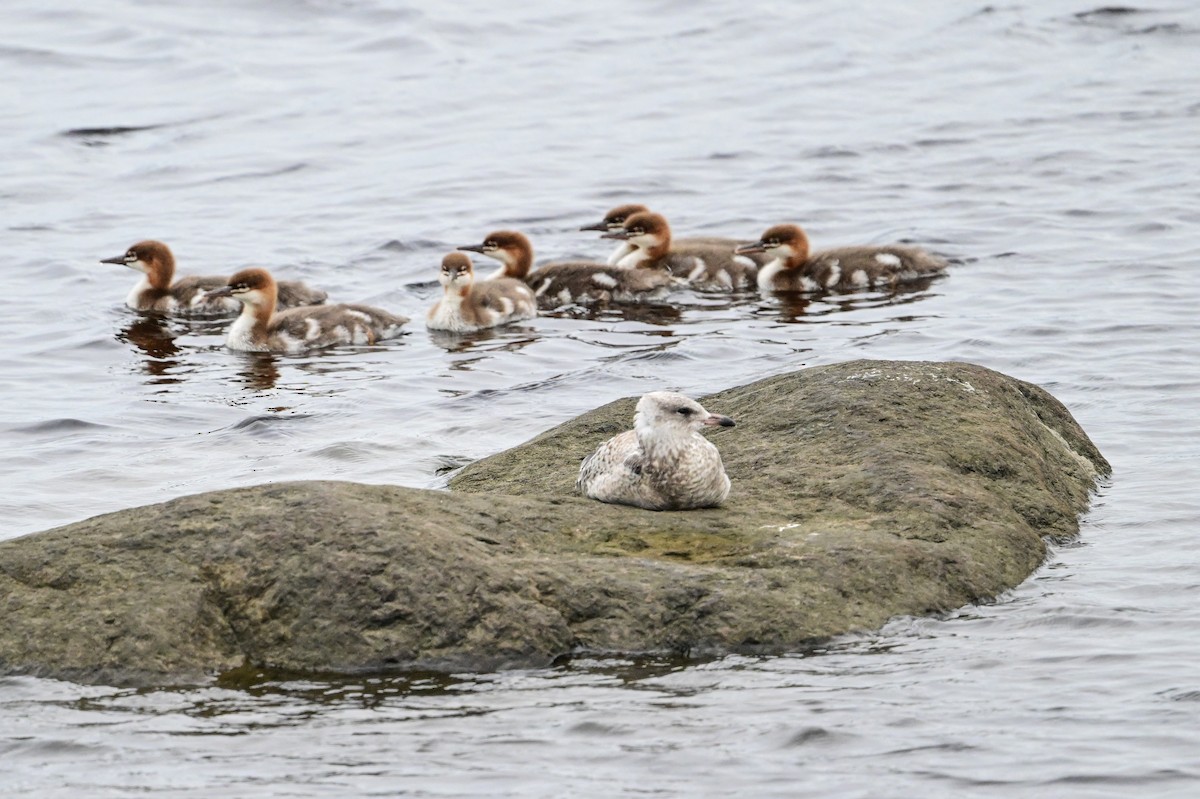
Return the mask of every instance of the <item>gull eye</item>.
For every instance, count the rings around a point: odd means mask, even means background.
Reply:
[[[687,417],[693,414],[693,409],[686,407],[681,407],[677,409],[677,412],[685,417]]]

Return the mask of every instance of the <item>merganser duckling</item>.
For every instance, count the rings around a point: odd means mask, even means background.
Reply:
[[[666,269],[654,268],[629,269],[605,264],[582,262],[553,262],[530,273],[533,261],[533,248],[527,236],[515,231],[495,231],[487,236],[482,244],[461,246],[456,249],[477,252],[502,262],[505,276],[524,280],[532,289],[542,307],[557,307],[574,303],[609,302],[651,302],[661,300],[674,288],[682,282],[672,276]]]
[[[898,245],[841,247],[810,254],[808,238],[799,225],[781,224],[769,228],[758,241],[738,248],[737,253],[767,253],[774,260],[758,271],[757,284],[762,292],[814,292],[830,290],[852,290],[862,288],[891,288],[902,282],[933,276],[943,271],[947,265],[946,260],[917,247]]]
[[[668,264],[674,274],[686,278],[693,286],[704,289],[737,290],[754,288],[757,269],[772,260],[763,254],[735,255],[734,250],[739,246],[750,243],[744,240],[705,236],[689,237],[670,236],[668,251],[673,257]],[[646,205],[628,204],[611,209],[599,223],[582,227],[582,231],[614,232],[622,229],[626,220],[636,214],[650,212]],[[625,239],[609,257],[609,264],[632,265],[637,259],[628,258],[640,249],[632,242]]]
[[[537,301],[528,285],[518,279],[499,277],[475,282],[471,259],[464,254],[456,252],[445,255],[438,280],[444,288],[445,295],[427,314],[426,326],[431,329],[458,332],[466,332],[499,326],[515,321],[533,318],[537,315]]]
[[[705,425],[732,427],[736,423],[730,418],[709,413],[700,404],[681,394],[668,392],[653,392],[645,395],[637,403],[633,430],[623,432],[605,442],[582,461],[576,487],[585,496],[605,502],[630,505],[651,510],[678,510],[717,506],[727,498],[731,485],[716,447],[697,432]]]
[[[735,257],[736,241],[711,239],[706,242],[694,242],[682,247],[673,242],[670,227],[664,216],[646,211],[636,213],[628,217],[620,228],[607,231],[600,237],[622,240],[630,249],[618,264],[627,268],[663,268],[680,277],[696,288],[732,291],[754,288],[758,266],[752,262]]]
[[[149,240],[136,243],[122,255],[101,260],[102,263],[120,264],[145,273],[126,298],[126,305],[134,310],[189,314],[225,314],[237,312],[241,306],[236,300],[226,297],[212,297],[208,292],[226,285],[227,278],[219,276],[186,276],[174,281],[175,260],[170,249],[163,242]],[[278,301],[281,307],[295,307],[321,304],[327,299],[327,293],[298,281],[282,281],[277,284],[279,296]]]
[[[242,304],[242,311],[230,327],[226,344],[231,350],[293,354],[341,344],[368,345],[401,335],[401,328],[409,319],[374,307],[357,304],[334,304],[290,309],[275,313],[277,284],[266,269],[250,268],[235,273],[224,286],[209,292],[211,298],[232,297]]]

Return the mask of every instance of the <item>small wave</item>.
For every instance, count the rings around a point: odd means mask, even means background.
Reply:
[[[285,416],[266,414],[261,414],[248,417],[225,429],[229,431],[246,432],[253,434],[276,434],[280,425],[284,425],[294,422],[312,418],[315,414],[293,414]]]
[[[168,126],[161,123],[138,126],[121,126],[76,128],[63,131],[60,135],[70,138],[92,138],[121,136],[146,131],[159,129]]]
[[[75,433],[84,431],[108,429],[108,425],[91,422],[75,418],[61,418],[10,428],[10,432],[34,434],[55,433]]]

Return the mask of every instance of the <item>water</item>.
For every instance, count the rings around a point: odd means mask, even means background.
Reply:
[[[451,467],[515,444],[600,402],[663,387],[703,394],[774,373],[858,357],[970,360],[1043,385],[1065,402],[1116,468],[1082,523],[1082,536],[1006,597],[938,619],[905,620],[792,657],[706,661],[579,661],[546,671],[346,681],[264,674],[201,688],[134,691],[23,678],[0,679],[0,794],[48,797],[125,795],[323,797],[358,795],[1195,796],[1200,787],[1200,543],[1200,375],[1198,200],[1200,12],[1184,4],[1117,14],[1083,2],[858,4],[621,2],[579,9],[536,0],[503,10],[490,3],[405,4],[363,0],[197,4],[10,0],[0,14],[3,278],[0,312],[4,538],[114,510],[214,488],[315,476],[438,488]],[[622,201],[643,201],[668,215],[678,233],[754,236],[777,221],[803,222],[818,247],[912,239],[962,260],[949,277],[901,296],[860,295],[799,302],[684,294],[674,308],[553,317],[470,339],[433,338],[419,326],[393,345],[288,358],[247,357],[222,350],[221,324],[145,320],[121,307],[133,273],[97,262],[148,236],[170,242],[184,272],[225,273],[253,264],[418,318],[431,303],[440,255],[502,226],[526,230],[543,256],[604,256],[608,248],[575,229]]]

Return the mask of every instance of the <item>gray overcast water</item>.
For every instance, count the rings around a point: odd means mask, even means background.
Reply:
[[[1195,797],[1200,794],[1200,597],[1200,10],[1193,2],[1102,10],[1100,2],[808,2],[408,3],[379,0],[277,0],[188,4],[131,0],[7,0],[0,11],[1,395],[0,539],[193,492],[276,480],[330,478],[440,488],[449,468],[516,444],[586,409],[615,398],[666,387],[700,395],[778,372],[861,357],[974,361],[1046,387],[1069,407],[1115,467],[1072,545],[1057,548],[1039,573],[994,603],[838,640],[816,653],[703,662],[584,660],[542,671],[324,681],[267,675],[247,683],[138,692],[28,678],[0,678],[0,796],[332,797],[365,796]],[[789,300],[682,293],[671,307],[549,316],[473,338],[432,337],[421,324],[442,254],[502,226],[526,230],[542,256],[606,256],[609,244],[576,229],[624,201],[642,201],[669,216],[677,233],[753,237],[776,221],[804,223],[816,247],[912,240],[960,260],[949,276],[912,292]],[[328,289],[335,300],[367,301],[416,318],[409,336],[383,346],[284,358],[238,355],[222,349],[222,323],[143,319],[121,305],[135,274],[99,261],[146,237],[169,242],[184,273],[228,274],[251,263]]]

